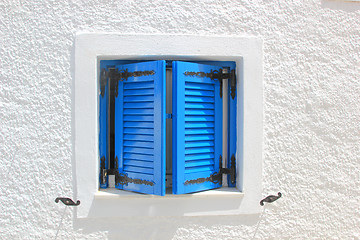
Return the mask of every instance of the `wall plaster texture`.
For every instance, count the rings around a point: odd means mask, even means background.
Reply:
[[[57,235],[58,239],[266,239],[360,239],[360,133],[359,129],[360,115],[360,56],[360,4],[355,2],[317,0],[291,1],[242,1],[228,0],[120,1],[95,1],[91,0],[53,1],[2,0],[0,4],[1,60],[0,83],[0,239],[53,239]],[[74,210],[53,202],[57,196],[73,196],[74,187],[73,138],[74,44],[75,34],[80,31],[155,34],[167,34],[260,36],[263,40],[264,58],[264,127],[263,178],[264,196],[282,191],[283,198],[265,208],[261,215],[198,217],[165,217],[106,219],[74,219]]]

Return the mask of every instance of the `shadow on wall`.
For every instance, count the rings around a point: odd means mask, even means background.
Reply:
[[[334,10],[341,10],[347,12],[354,12],[360,10],[360,1],[354,2],[356,1],[342,0],[322,0],[321,5],[322,8],[326,8]]]
[[[243,225],[248,226],[252,229],[245,238],[250,239],[254,237],[258,228],[258,223],[261,217],[258,213],[257,215],[225,216],[190,217],[135,217],[113,218],[102,218],[96,219],[92,218],[82,219],[74,219],[74,227],[75,231],[80,231],[84,234],[89,234],[101,231],[106,233],[108,239],[173,239],[175,236],[180,235],[185,239],[192,239],[196,238],[195,234],[202,233],[201,229],[207,229],[212,235],[214,238],[223,229],[228,229],[228,227],[234,227]],[[226,236],[223,231],[222,236]],[[229,231],[229,238],[231,233]],[[207,236],[202,236],[203,238]]]

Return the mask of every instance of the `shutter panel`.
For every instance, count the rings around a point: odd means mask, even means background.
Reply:
[[[165,195],[165,128],[166,124],[165,120],[165,61],[154,61],[150,62],[146,62],[122,65],[118,65],[115,67],[127,77],[118,82],[117,97],[115,92],[115,167],[118,171],[115,175],[116,188],[138,192],[159,195]]]
[[[108,124],[109,102],[109,93],[108,78],[100,73],[99,105],[99,154],[100,156],[99,161],[100,170],[99,174],[99,178],[100,188],[108,188],[108,176],[104,177],[104,172],[102,172],[102,169],[107,169],[108,167]],[[104,68],[101,73],[106,70]]]
[[[220,71],[221,67],[203,64],[173,61],[173,66],[173,194],[179,194],[188,193],[217,188],[222,186],[221,181],[222,176],[218,174],[221,162],[222,146],[222,99],[220,96],[220,81],[210,79],[210,72],[215,71]]]

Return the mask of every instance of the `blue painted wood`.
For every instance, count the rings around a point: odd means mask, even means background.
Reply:
[[[108,80],[105,87],[105,91],[103,97],[99,91],[99,161],[103,157],[105,157],[105,168],[108,169],[109,159],[109,153],[108,149],[109,139],[109,128],[108,124],[109,116],[109,83]],[[99,178],[100,188],[108,188],[108,177],[106,177],[106,182],[102,184],[100,178],[101,178],[99,173]],[[99,162],[99,167],[100,165],[101,167],[101,162]]]
[[[242,115],[242,108],[238,109],[237,105],[239,89],[236,89],[236,95],[234,99],[230,96],[230,81],[229,84],[229,102],[228,109],[229,114],[228,119],[228,148],[227,150],[228,152],[227,167],[230,167],[231,155],[237,156],[237,150],[236,146],[237,138],[237,125],[236,127],[237,119],[237,112],[240,111],[240,115]],[[236,63],[231,61],[197,61],[197,63],[213,65],[230,68],[230,71],[236,68]],[[230,181],[230,176],[228,176],[227,181],[229,187],[235,187],[237,183],[233,184]],[[242,149],[238,149],[238,156],[242,156]],[[238,82],[241,76],[237,76],[237,80]],[[239,121],[239,125],[242,126],[241,122],[242,118]],[[241,98],[239,102],[242,103],[243,99]],[[237,159],[236,163],[242,162]],[[241,169],[238,165],[237,170]],[[239,136],[243,136],[241,132]],[[240,85],[239,83],[237,87]]]
[[[115,131],[114,144],[114,151],[115,161],[116,161],[117,158],[117,163],[115,162],[115,168],[118,167],[119,174],[120,172],[121,174],[124,170],[124,164],[123,166],[124,158],[124,154],[123,150],[124,146],[124,141],[128,140],[132,140],[131,138],[129,139],[123,137],[129,135],[124,135],[123,131],[124,125],[124,117],[123,113],[124,105],[124,95],[122,94],[124,89],[124,85],[120,82],[119,81],[118,88],[118,95],[115,99],[115,126],[114,133]],[[119,189],[124,189],[122,185],[118,184],[114,186]]]
[[[139,71],[149,71],[154,70],[156,74],[147,76],[131,77],[122,82],[119,82],[118,95],[115,100],[115,156],[118,156],[118,169],[120,173],[126,174],[129,178],[145,180],[153,182],[153,186],[142,184],[129,183],[126,185],[117,184],[116,188],[143,193],[159,195],[165,195],[165,128],[166,124],[165,113],[165,97],[166,92],[165,77],[165,61],[152,61],[130,64],[120,65],[116,65],[116,68],[121,71],[126,69],[130,72]]]
[[[231,96],[230,80],[228,83],[229,94],[228,97],[228,114],[228,149],[228,153],[227,166],[230,167],[231,165],[231,159],[232,155],[234,155],[236,159],[237,155],[236,153],[237,131],[237,125],[236,127],[237,119],[237,90],[239,89],[236,89],[235,93],[235,97],[234,100]],[[235,179],[235,183],[231,183],[230,176],[227,177],[228,186],[231,187],[236,187],[236,177]],[[236,68],[235,67],[235,66],[230,66],[230,71]],[[236,163],[240,161],[235,161],[235,166],[237,169]]]
[[[173,194],[179,194],[188,193],[212,189],[221,187],[221,184],[208,181],[202,183],[192,184],[185,184],[186,181],[202,178],[207,178],[219,172],[219,159],[222,152],[222,98],[220,98],[220,82],[209,79],[211,78],[190,76],[183,73],[188,72],[209,72],[212,70],[220,70],[221,66],[207,65],[194,63],[174,61],[173,64]]]

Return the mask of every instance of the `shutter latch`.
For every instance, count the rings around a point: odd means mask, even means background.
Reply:
[[[263,206],[264,204],[264,202],[272,203],[273,202],[280,198],[282,196],[281,192],[278,192],[278,196],[272,195],[270,195],[260,201],[260,205]]]
[[[69,198],[61,197],[57,197],[55,200],[56,204],[57,203],[60,201],[67,206],[76,206],[80,205],[80,200],[77,200],[76,203],[71,199]]]

